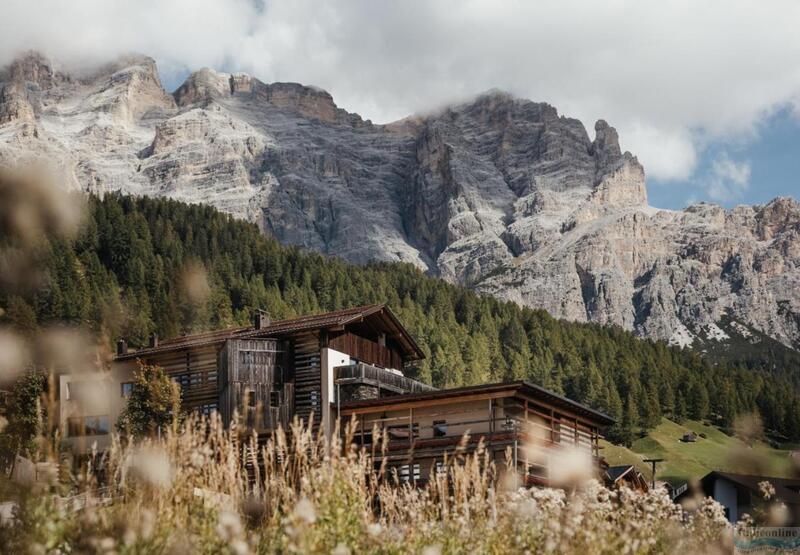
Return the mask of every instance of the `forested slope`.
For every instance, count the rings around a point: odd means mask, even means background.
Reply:
[[[156,331],[163,337],[227,326],[248,324],[255,309],[267,309],[274,319],[374,302],[387,302],[413,334],[429,356],[415,368],[419,378],[441,387],[504,380],[527,379],[601,409],[620,422],[609,434],[612,440],[629,443],[639,428],[652,428],[664,415],[676,420],[710,418],[722,425],[730,425],[737,414],[759,409],[767,427],[797,439],[800,434],[800,410],[796,389],[787,378],[723,364],[716,365],[694,353],[636,337],[617,328],[557,320],[540,310],[531,310],[474,293],[426,275],[408,264],[386,263],[357,266],[278,243],[261,235],[255,225],[238,221],[207,206],[185,204],[168,200],[109,195],[102,199],[90,197],[86,225],[75,239],[48,239],[41,262],[46,269],[41,286],[27,292],[0,290],[1,319],[24,330],[60,321],[87,326],[109,342],[124,336],[133,346],[144,344],[149,333]],[[14,247],[14,236],[0,238],[5,247]]]

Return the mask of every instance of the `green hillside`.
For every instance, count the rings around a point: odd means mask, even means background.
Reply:
[[[30,334],[42,326],[60,322],[87,327],[109,344],[124,336],[133,347],[145,344],[151,331],[165,337],[250,323],[256,309],[267,309],[275,319],[386,301],[418,340],[427,357],[413,371],[419,379],[441,387],[522,379],[531,381],[604,411],[618,421],[606,434],[617,443],[630,444],[635,438],[633,430],[654,428],[664,416],[677,421],[710,419],[722,426],[730,426],[738,413],[760,411],[767,428],[800,440],[800,398],[791,380],[769,373],[712,363],[695,352],[668,347],[665,343],[641,339],[619,328],[557,320],[541,310],[530,309],[475,293],[427,275],[408,264],[380,263],[358,266],[279,243],[261,234],[255,225],[236,220],[207,206],[192,205],[164,199],[140,198],[109,194],[102,199],[89,196],[86,222],[78,236],[67,239],[50,235],[30,245],[12,232],[0,234],[0,276],[19,274],[21,254],[34,260],[36,271],[27,271],[21,287],[0,279],[0,320]]]
[[[727,435],[715,427],[696,421],[686,421],[681,425],[664,418],[659,425],[649,431],[646,436],[637,440],[628,448],[603,442],[602,454],[610,465],[635,464],[650,480],[650,465],[642,462],[643,458],[665,458],[664,462],[657,465],[657,477],[677,484],[701,477],[713,470],[781,477],[790,476],[791,468],[788,450],[773,448],[763,443],[757,443],[751,447],[738,438]],[[680,441],[684,434],[692,432],[698,435],[696,443],[685,443]],[[707,437],[698,437],[702,433]]]

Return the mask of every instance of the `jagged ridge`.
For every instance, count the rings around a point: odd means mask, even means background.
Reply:
[[[300,245],[360,263],[375,260],[403,260],[453,281],[570,319],[618,325],[643,335],[687,344],[698,330],[716,323],[726,314],[792,347],[800,343],[800,205],[791,199],[777,199],[764,206],[742,206],[730,211],[711,205],[698,205],[676,213],[648,206],[644,170],[633,155],[621,152],[616,131],[603,120],[597,122],[593,141],[580,121],[559,115],[555,108],[494,90],[462,104],[388,125],[376,125],[338,107],[326,91],[293,83],[263,83],[245,74],[225,74],[206,69],[194,73],[172,96],[163,91],[153,59],[132,55],[91,70],[69,71],[33,52],[0,71],[0,163],[15,164],[44,159],[68,187],[100,193],[113,190],[208,203],[259,226],[285,243]]]

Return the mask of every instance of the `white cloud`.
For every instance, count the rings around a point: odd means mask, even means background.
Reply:
[[[750,186],[751,166],[749,162],[745,161],[738,162],[730,158],[727,153],[723,152],[712,161],[710,175],[707,184],[707,191],[710,198],[720,202],[729,202],[741,199]]]
[[[765,117],[787,104],[796,111],[800,92],[800,3],[793,0],[737,0],[673,1],[609,0],[604,2],[569,0],[510,1],[502,3],[491,0],[407,0],[390,3],[371,0],[270,0],[256,4],[247,0],[141,0],[137,1],[77,0],[5,0],[0,21],[0,62],[6,62],[18,50],[36,48],[69,60],[93,60],[126,51],[139,51],[155,57],[163,69],[211,67],[247,71],[265,81],[292,80],[329,89],[340,106],[378,121],[389,121],[494,87],[555,105],[561,113],[579,118],[591,129],[595,120],[602,117],[618,128],[623,146],[637,154],[652,178],[683,179],[694,171],[700,150],[707,141],[724,141],[754,134]]]

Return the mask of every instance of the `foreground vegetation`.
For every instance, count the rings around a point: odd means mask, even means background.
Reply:
[[[773,374],[726,365],[715,365],[695,353],[640,339],[621,329],[556,320],[543,311],[522,308],[445,283],[405,264],[372,264],[362,268],[284,245],[262,235],[255,226],[233,219],[211,208],[166,200],[107,195],[102,199],[89,197],[83,224],[74,234],[56,233],[57,210],[64,202],[53,203],[55,215],[43,215],[40,236],[19,227],[17,213],[25,213],[27,220],[47,206],[48,197],[37,198],[12,213],[0,239],[0,321],[31,335],[44,326],[62,322],[87,327],[109,346],[118,337],[126,337],[132,346],[143,345],[152,331],[163,337],[249,323],[254,310],[266,307],[275,319],[376,302],[387,302],[418,340],[428,357],[415,369],[419,379],[441,387],[526,379],[604,411],[619,422],[607,434],[615,442],[631,445],[639,428],[650,429],[667,417],[675,421],[711,419],[719,426],[730,426],[737,414],[760,411],[767,428],[800,440],[800,403],[795,385],[782,373]],[[36,190],[27,184],[9,192]]]
[[[134,396],[120,429],[142,436],[137,442],[114,435],[110,450],[70,469],[55,425],[55,374],[105,368],[111,339],[121,335],[140,345],[151,330],[167,335],[249,322],[253,309],[268,307],[275,318],[372,302],[389,302],[431,355],[417,370],[421,378],[445,386],[524,377],[604,409],[620,420],[612,436],[632,443],[635,430],[659,424],[662,414],[730,421],[741,411],[759,407],[771,426],[796,433],[797,400],[793,389],[774,377],[711,365],[694,354],[636,338],[619,330],[556,321],[544,313],[485,298],[426,276],[409,266],[380,264],[359,268],[280,245],[260,235],[254,226],[235,221],[211,209],[172,202],[111,196],[90,200],[84,225],[69,233],[62,200],[33,186],[4,187],[0,178],[0,320],[0,382],[12,385],[6,420],[0,418],[1,455],[22,452],[35,461],[62,462],[46,481],[24,490],[0,480],[0,499],[17,503],[14,526],[0,527],[0,553],[426,553],[704,553],[730,549],[728,529],[719,504],[698,499],[686,509],[673,505],[661,490],[646,494],[606,490],[586,472],[573,473],[561,489],[516,490],[481,450],[473,457],[456,453],[430,483],[421,488],[401,483],[396,473],[374,464],[370,453],[353,448],[348,440],[328,444],[296,425],[288,436],[280,432],[264,446],[237,428],[223,430],[218,419],[180,421],[174,395],[165,386],[156,404],[152,395]],[[173,423],[151,438],[154,408]]]
[[[442,473],[423,488],[398,483],[397,474],[373,466],[370,453],[336,442],[330,445],[296,425],[288,437],[281,433],[260,449],[252,439],[223,431],[217,419],[207,422],[191,420],[178,432],[132,444],[117,439],[105,457],[90,461],[89,469],[49,487],[67,497],[44,495],[42,490],[22,498],[16,526],[0,528],[0,542],[5,552],[178,553],[524,553],[699,553],[726,546],[728,530],[720,505],[705,499],[687,511],[676,505],[661,491],[646,494],[607,490],[588,476],[574,475],[575,482],[563,489],[512,490],[504,488],[500,470],[479,451],[475,456],[453,456]],[[97,476],[102,474],[113,488],[98,489]]]

